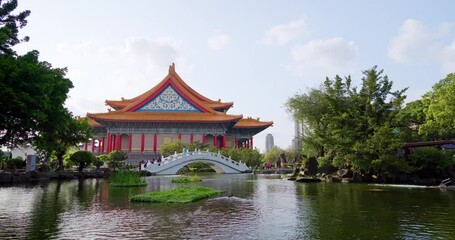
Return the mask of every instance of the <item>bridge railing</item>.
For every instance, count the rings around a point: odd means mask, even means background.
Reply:
[[[196,155],[209,156],[214,156],[224,160],[228,163],[239,167],[242,165],[246,165],[241,161],[237,162],[230,157],[226,157],[219,152],[217,153],[206,151],[195,150],[194,152],[187,151],[180,153],[175,152],[174,154],[166,157],[162,158],[161,162],[157,162],[157,161],[153,162],[147,161],[147,163],[145,164],[141,164],[141,169],[144,169],[146,164],[147,166],[150,164],[160,166],[165,166],[181,159],[185,157]]]

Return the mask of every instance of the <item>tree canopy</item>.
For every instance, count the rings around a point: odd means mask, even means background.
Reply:
[[[304,123],[303,151],[305,155],[318,157],[320,165],[328,164],[341,168],[349,168],[359,172],[389,172],[396,168],[404,169],[396,154],[403,142],[402,135],[407,126],[396,120],[396,116],[402,108],[406,90],[392,91],[393,82],[389,80],[387,76],[383,75],[383,71],[374,67],[363,72],[360,89],[352,85],[350,76],[343,78],[337,76],[333,79],[327,78],[319,89],[311,89],[308,93],[298,94],[290,98],[287,103],[287,109],[297,119]]]
[[[11,0],[3,2],[0,0],[0,55],[12,55],[15,53],[12,49],[12,47],[21,42],[29,40],[29,37],[19,38],[18,34],[20,29],[26,26],[27,22],[26,18],[30,15],[30,11],[28,10],[18,13],[20,14],[14,15],[12,12],[16,9],[18,4],[16,0]]]
[[[47,158],[55,153],[61,164],[64,155],[68,147],[73,146],[80,142],[86,141],[90,136],[90,127],[86,121],[80,121],[73,117],[70,111],[64,107],[69,91],[73,86],[72,82],[66,77],[67,68],[55,68],[48,62],[39,60],[39,51],[33,50],[23,55],[17,55],[11,47],[21,42],[28,41],[28,37],[19,38],[19,29],[26,25],[30,11],[24,11],[17,14],[12,14],[18,5],[16,0],[0,2],[0,97],[0,145],[15,147],[24,142],[33,142],[34,146]]]
[[[422,101],[424,106],[423,110],[425,115],[425,122],[419,126],[419,133],[433,140],[449,139],[455,137],[455,75],[453,72],[433,86],[432,90],[427,93],[423,96]]]

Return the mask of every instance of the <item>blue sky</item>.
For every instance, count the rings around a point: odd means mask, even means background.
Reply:
[[[103,1],[19,0],[19,10],[31,10],[28,24],[20,33],[30,36],[31,40],[16,47],[19,54],[36,48],[41,54],[41,59],[49,62],[55,67],[69,67],[68,76],[75,86],[71,91],[66,106],[77,115],[84,115],[88,112],[103,112],[107,110],[104,100],[135,97],[152,87],[166,76],[168,66],[175,61],[177,71],[184,80],[197,91],[211,99],[234,102],[234,107],[228,112],[275,122],[274,126],[257,135],[254,144],[263,151],[267,132],[274,136],[275,144],[282,148],[290,147],[293,136],[293,123],[284,106],[287,99],[297,93],[319,86],[326,77],[352,75],[355,84],[360,81],[361,71],[378,65],[393,82],[396,90],[408,87],[408,101],[417,99],[447,74],[455,71],[455,2],[451,1],[286,1],[183,1],[150,1],[146,0],[126,1]]]

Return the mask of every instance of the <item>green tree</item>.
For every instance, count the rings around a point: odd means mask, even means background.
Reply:
[[[109,156],[105,154],[102,154],[97,156],[97,160],[94,165],[96,166],[99,171],[100,167],[109,162]]]
[[[44,135],[48,130],[57,131],[61,126],[53,124],[53,119],[59,119],[60,115],[69,115],[69,113],[63,106],[70,88],[73,88],[72,82],[65,77],[67,70],[66,68],[53,68],[50,63],[43,61],[39,61],[39,53],[35,50],[19,57],[11,48],[22,41],[27,41],[29,37],[21,38],[18,35],[18,30],[28,24],[26,19],[31,11],[23,11],[16,15],[12,14],[17,6],[17,0],[10,0],[3,3],[0,0],[0,97],[0,104],[1,108],[0,115],[0,144],[5,145],[16,146],[21,143],[27,141],[40,135]]]
[[[425,123],[419,126],[419,133],[432,140],[450,139],[455,137],[455,74],[451,73],[432,87],[432,90],[424,95],[422,101],[425,107],[424,109],[425,117]]]
[[[324,156],[324,145],[326,134],[327,124],[324,120],[324,116],[329,115],[329,103],[323,89],[310,89],[308,93],[299,93],[288,99],[286,105],[288,112],[292,114],[295,119],[303,123],[304,126],[302,139],[304,139],[303,144],[303,153],[309,156],[318,156],[316,157]]]
[[[206,149],[210,146],[208,144],[204,144],[199,141],[195,141],[191,144],[185,145],[184,146],[188,148],[189,151],[194,151],[196,149],[201,150]]]
[[[66,69],[53,68],[49,63],[38,61],[39,52],[35,51],[31,51],[25,55],[16,57],[10,56],[0,56],[0,91],[2,111],[0,111],[0,129],[4,130],[0,138],[0,144],[9,144],[14,146],[40,134],[48,129],[49,122],[61,114],[67,114],[63,106],[70,88],[74,87],[70,80],[65,77]]]
[[[259,166],[261,163],[262,156],[257,148],[252,149],[250,148],[227,148],[225,149],[221,149],[220,152],[223,155],[229,157],[234,160],[236,161],[240,161],[246,164],[247,166],[252,167]]]
[[[404,93],[407,89],[392,91],[393,82],[389,80],[387,76],[383,75],[383,71],[374,67],[363,72],[364,75],[360,89],[351,85],[352,80],[350,76],[343,78],[337,76],[333,79],[326,78],[320,89],[311,89],[308,94],[298,94],[288,100],[287,105],[288,111],[293,114],[294,118],[303,122],[305,126],[303,141],[303,153],[309,156],[317,156],[320,165],[331,164],[339,168],[349,168],[358,172],[373,172],[379,168],[373,167],[374,163],[380,163],[390,167],[399,169],[403,166],[396,156],[403,142],[404,131],[408,126],[399,121],[396,115],[400,112],[405,97]]]
[[[396,121],[401,122],[404,126],[408,126],[403,130],[408,130],[404,132],[407,142],[419,141],[424,140],[429,140],[424,136],[419,134],[419,129],[421,125],[425,123],[425,110],[426,106],[424,104],[422,100],[416,100],[406,104],[406,106],[398,113]]]
[[[25,37],[20,39],[18,35],[19,29],[24,27],[27,23],[26,18],[29,16],[30,12],[29,10],[23,11],[16,15],[13,14],[13,12],[18,6],[17,0],[8,0],[3,3],[0,0],[0,55],[12,55],[15,53],[12,49],[13,46],[23,41],[28,41],[30,37]]]
[[[282,149],[277,146],[273,146],[269,151],[263,154],[262,159],[262,163],[271,162],[269,163],[275,164],[276,162],[279,158],[280,154],[284,152],[283,149]]]
[[[176,152],[180,154],[185,146],[183,145],[181,141],[178,140],[170,143],[164,144],[160,147],[160,154],[163,155],[172,155]]]
[[[431,178],[440,177],[442,178],[451,177],[450,171],[455,165],[454,155],[453,151],[448,150],[444,150],[438,149],[434,147],[424,147],[420,148],[417,148],[413,153],[408,156],[409,162],[412,168],[413,174],[421,178]]]
[[[48,160],[51,156],[55,156],[58,163],[58,170],[64,170],[64,156],[70,147],[74,147],[79,143],[88,141],[91,136],[91,131],[92,127],[88,124],[87,119],[76,119],[64,108],[62,113],[53,115],[56,117],[50,119],[43,126],[46,130],[35,137],[33,144],[38,149],[38,153],[44,158]]]
[[[88,151],[81,150],[72,154],[70,158],[71,161],[77,164],[79,164],[79,168],[78,171],[81,172],[82,172],[84,168],[88,166],[93,162],[97,159],[96,158],[94,154]]]
[[[110,152],[108,155],[109,162],[108,163],[109,167],[113,169],[114,170],[121,168],[124,164],[124,160],[128,159],[127,158],[127,154],[121,151],[117,150]]]

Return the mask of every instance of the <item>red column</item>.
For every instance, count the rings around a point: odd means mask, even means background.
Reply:
[[[131,152],[132,146],[132,133],[130,133],[129,136],[129,141],[128,152]]]
[[[157,135],[155,132],[154,137],[153,143],[154,141],[153,146],[153,150],[156,155],[157,151]]]
[[[115,137],[114,135],[110,134],[109,135],[109,142],[108,147],[109,151],[107,152],[112,152],[113,148],[113,141]]]
[[[193,144],[194,137],[192,133],[190,135],[190,144]]]
[[[144,133],[142,133],[141,138],[141,154],[144,150],[144,136],[145,138]]]
[[[121,150],[121,134],[117,134],[117,145],[116,150]]]
[[[226,147],[226,134],[227,133],[223,134],[222,147],[224,150]]]
[[[116,150],[117,136],[118,135],[112,134],[111,145],[111,152]]]
[[[214,140],[213,141],[213,145],[216,149],[217,147],[217,136],[215,133],[213,136]]]
[[[111,152],[115,150],[115,147],[114,149],[115,145],[116,136],[115,134],[111,134],[110,147],[109,145],[110,151]]]
[[[250,140],[250,148],[253,149],[253,137],[251,137]]]
[[[94,152],[95,146],[95,139],[92,139],[91,150],[92,154]]]
[[[106,149],[106,153],[109,153],[110,151],[110,140],[111,142],[110,137],[110,133],[107,133],[107,138]]]
[[[84,149],[86,152],[88,147],[88,142],[85,142]]]
[[[104,153],[105,147],[105,137],[102,137],[101,143],[101,147],[99,147],[99,150],[101,150],[101,153]]]
[[[235,146],[233,147],[238,148],[239,147],[238,144],[238,138],[235,138]]]
[[[182,136],[180,132],[178,135],[178,140],[181,141]]]
[[[244,147],[249,148],[249,140],[246,141],[246,146]]]
[[[206,141],[205,134],[202,134],[202,144],[206,144]]]

